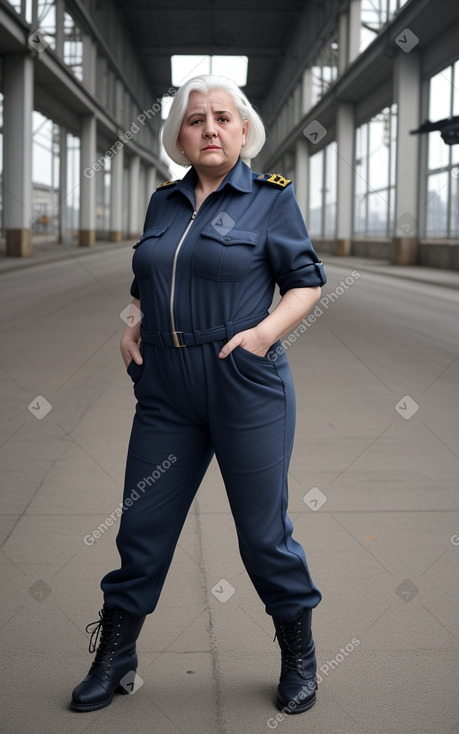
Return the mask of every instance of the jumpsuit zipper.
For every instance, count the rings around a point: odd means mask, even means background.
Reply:
[[[197,211],[194,211],[190,220],[176,248],[174,255],[172,274],[170,302],[170,312],[172,331],[172,335],[174,347],[180,347],[185,345],[180,343],[178,336],[181,332],[177,332],[176,328],[174,312],[174,306],[175,286],[177,263],[179,252],[186,237],[197,215]]]

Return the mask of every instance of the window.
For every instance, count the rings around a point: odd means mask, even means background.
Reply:
[[[248,61],[248,56],[219,56],[185,55],[173,55],[171,58],[172,85],[179,88],[186,80],[195,76],[203,74],[210,74],[223,75],[234,80],[239,87],[244,87],[247,83]]]
[[[355,191],[354,234],[360,236],[387,237],[392,233],[394,225],[396,134],[396,119],[397,109],[395,104],[386,108],[368,122],[360,126],[356,131]]]
[[[309,214],[307,224],[311,236],[333,239],[336,235],[336,211],[337,189],[337,146],[335,141],[310,158],[309,195]]]
[[[316,58],[312,67],[312,105],[315,105],[320,98],[324,96],[338,76],[338,42],[337,31],[334,31],[325,42]]]
[[[83,44],[81,31],[70,14],[66,12],[64,15],[64,53],[63,57],[64,63],[70,67],[74,74],[79,80],[83,80]]]
[[[361,21],[360,50],[361,52],[370,45],[388,21],[392,20],[407,0],[361,0]]]
[[[443,140],[439,131],[428,133],[428,159],[426,182],[427,187],[425,233],[426,237],[443,238],[454,238],[459,236],[459,145],[448,146]],[[446,68],[431,78],[429,85],[429,120],[433,122],[455,115],[459,115],[459,60],[455,64]]]

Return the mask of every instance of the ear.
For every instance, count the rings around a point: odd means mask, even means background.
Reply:
[[[245,145],[249,127],[249,121],[247,118],[243,120],[242,131],[242,145]]]

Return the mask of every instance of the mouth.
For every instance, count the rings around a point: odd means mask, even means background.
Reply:
[[[220,146],[214,145],[208,145],[202,149],[203,151],[210,150],[221,150]]]

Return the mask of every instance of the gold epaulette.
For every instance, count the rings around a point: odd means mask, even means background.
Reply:
[[[175,185],[181,180],[179,179],[171,181],[166,181],[161,184],[161,185],[157,187],[158,189],[167,187]]]
[[[282,189],[286,188],[286,187],[292,183],[293,180],[287,179],[280,174],[274,173],[268,173],[264,174],[260,174],[255,180],[270,184]]]

